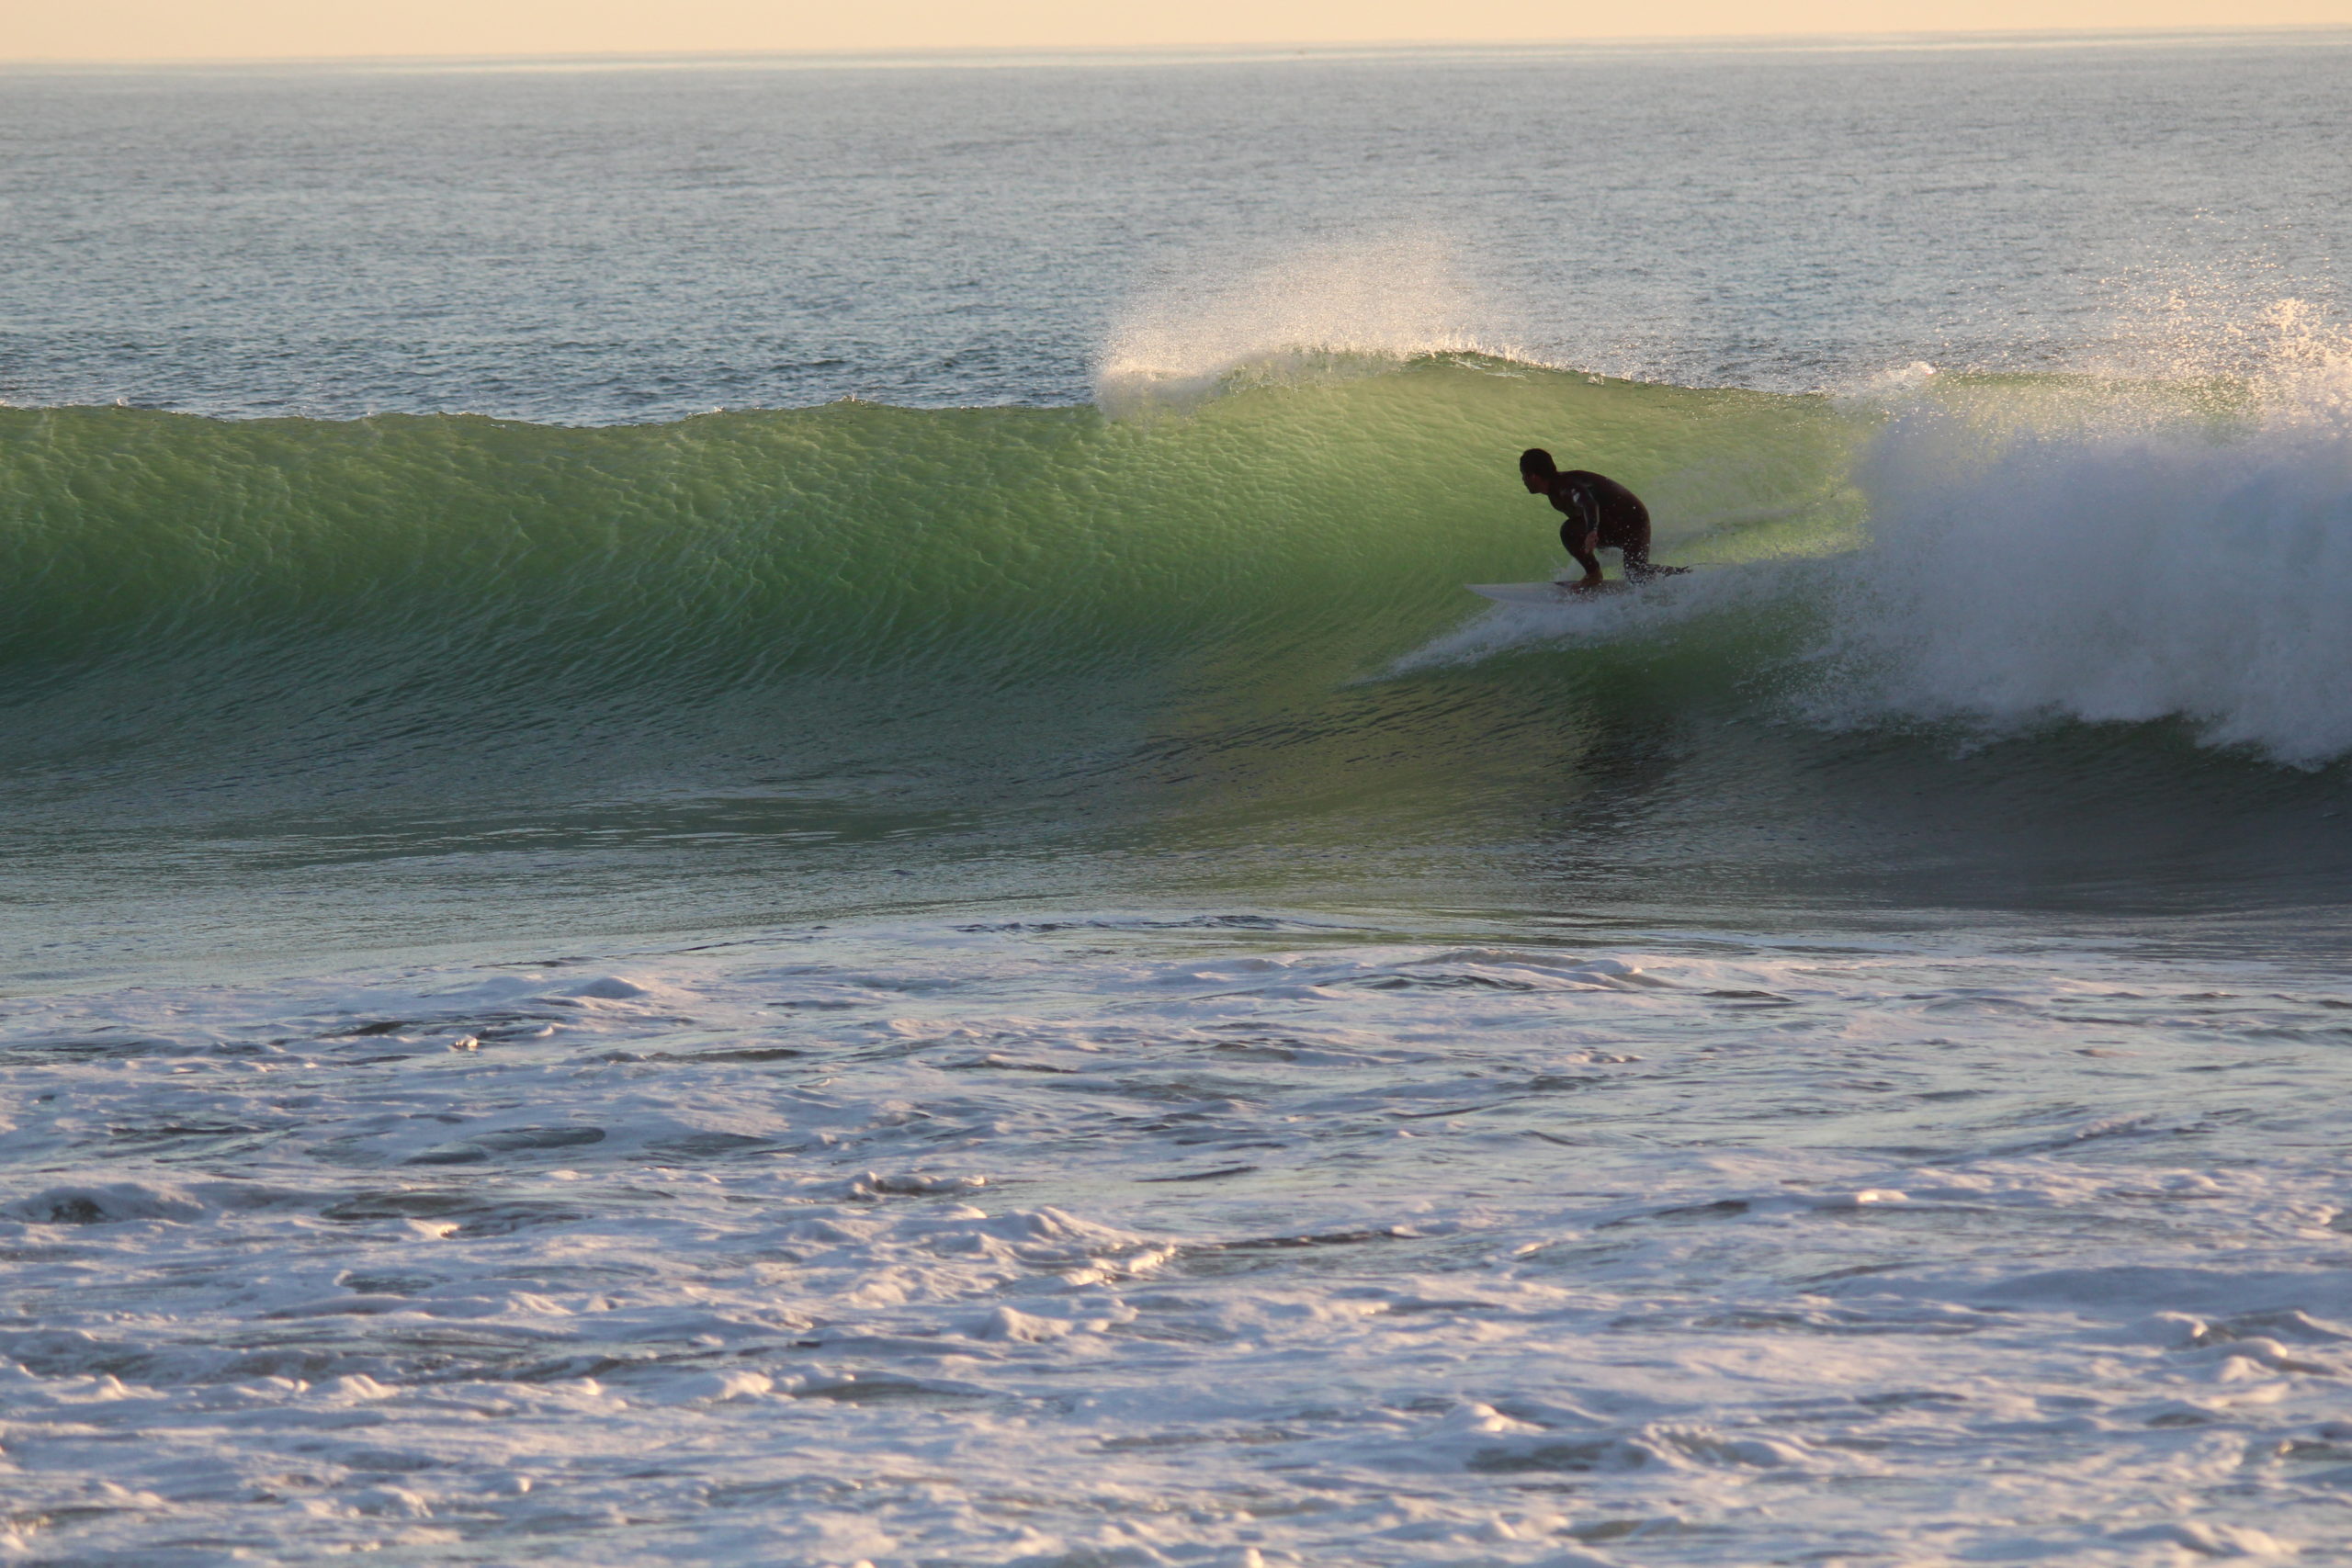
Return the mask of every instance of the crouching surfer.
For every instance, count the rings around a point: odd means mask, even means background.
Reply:
[[[1643,502],[1628,488],[1597,473],[1579,469],[1561,471],[1547,450],[1531,447],[1521,456],[1520,469],[1527,491],[1544,496],[1565,518],[1559,535],[1567,553],[1586,573],[1580,581],[1565,584],[1577,592],[1600,588],[1604,581],[1597,552],[1606,547],[1622,551],[1625,578],[1635,584],[1657,576],[1678,574],[1686,569],[1653,565],[1649,560],[1650,518]]]

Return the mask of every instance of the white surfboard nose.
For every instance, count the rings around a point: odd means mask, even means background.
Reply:
[[[1499,603],[1509,604],[1551,605],[1578,597],[1587,592],[1622,590],[1631,585],[1618,581],[1609,581],[1591,590],[1580,590],[1565,583],[1548,581],[1541,582],[1465,585],[1470,592]]]

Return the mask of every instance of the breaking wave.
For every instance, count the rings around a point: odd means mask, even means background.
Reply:
[[[1645,681],[1643,705],[1725,704],[1837,731],[1887,725],[1999,736],[2059,724],[2188,724],[2203,742],[2310,768],[2352,751],[2352,421],[2340,364],[2314,364],[2292,385],[2123,389],[1909,376],[1863,400],[1610,382],[1474,353],[1340,356],[1344,373],[1238,378],[1214,354],[1196,369],[1219,389],[1151,420],[1091,408],[911,411],[854,402],[593,430],[450,416],[225,422],[119,409],[0,410],[0,760],[11,799],[65,807],[99,782],[136,785],[142,810],[215,798],[309,809],[567,789],[592,797],[856,788],[944,800],[1187,772],[1185,758],[1324,745],[1338,759],[1409,731],[1425,756],[1442,755],[1471,712],[1558,710]],[[1560,565],[1553,518],[1516,487],[1513,455],[1539,442],[1634,484],[1657,516],[1659,555],[1712,569],[1627,598],[1535,611],[1482,607],[1463,582],[1534,579]]]

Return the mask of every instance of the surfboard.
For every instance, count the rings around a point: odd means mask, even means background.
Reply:
[[[1539,582],[1465,585],[1469,591],[1493,601],[1509,604],[1552,605],[1576,602],[1592,593],[1625,591],[1634,585],[1622,581],[1611,580],[1591,590],[1574,590],[1565,584],[1549,581]]]
[[[1621,579],[1610,579],[1591,589],[1577,589],[1564,581],[1465,585],[1470,592],[1499,603],[1515,604],[1551,605],[1576,602],[1595,593],[1625,592],[1645,585]],[[1690,567],[1657,567],[1653,581],[1658,577],[1685,575],[1697,569]]]

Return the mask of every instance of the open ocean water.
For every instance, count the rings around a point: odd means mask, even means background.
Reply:
[[[677,1562],[1061,1567],[2352,1562],[2352,33],[2127,39],[526,67],[15,71],[0,94],[0,1558],[42,1564]],[[1621,600],[1510,609],[1461,590],[1557,569],[1556,519],[1515,479],[1529,444],[1633,485],[1687,576]]]

